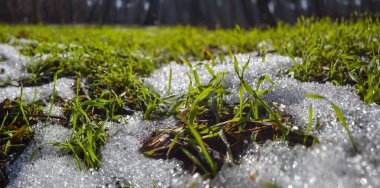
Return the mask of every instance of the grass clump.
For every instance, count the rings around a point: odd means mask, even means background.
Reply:
[[[33,134],[31,129],[31,125],[48,118],[42,114],[43,106],[43,102],[34,100],[30,103],[26,103],[25,98],[18,97],[14,101],[7,98],[3,100],[0,104],[0,171],[1,185],[5,186],[8,181],[8,179],[4,176],[7,164],[12,163],[29,143],[33,138]],[[23,89],[21,89],[20,96],[23,96]]]
[[[280,25],[275,32],[284,31],[286,34],[277,35],[276,42],[285,44],[277,44],[286,49],[285,54],[292,56],[297,56],[302,58],[302,63],[296,65],[289,71],[298,79],[304,81],[311,81],[324,82],[329,81],[337,85],[352,85],[361,97],[367,103],[380,103],[380,93],[379,86],[380,74],[379,70],[380,52],[379,46],[377,41],[380,36],[379,20],[373,20],[370,18],[353,21],[344,21],[346,20],[333,21],[327,18],[317,21],[314,19],[306,19],[300,18],[294,27],[286,25]],[[290,29],[292,32],[285,32]]]
[[[168,114],[175,114],[180,122],[177,128],[156,132],[146,141],[140,149],[146,156],[154,157],[169,158],[174,157],[184,161],[186,168],[193,172],[200,172],[206,177],[214,177],[224,162],[228,162],[233,163],[247,146],[251,142],[255,141],[261,143],[268,139],[280,139],[287,140],[293,144],[298,143],[310,146],[317,141],[314,137],[306,135],[300,131],[298,132],[291,131],[291,122],[287,122],[284,118],[264,101],[259,96],[271,90],[254,90],[244,79],[243,75],[249,63],[249,59],[240,74],[236,60],[235,58],[235,70],[240,80],[240,104],[227,104],[224,100],[224,96],[232,93],[223,87],[222,80],[226,72],[215,73],[208,64],[199,64],[194,66],[204,66],[213,77],[208,84],[200,84],[198,73],[194,71],[193,66],[185,60],[183,60],[189,67],[191,72],[188,93],[177,97],[168,112]],[[272,82],[269,77],[264,76],[259,81],[257,88],[259,88],[261,83],[265,80]],[[244,99],[244,91],[248,91],[249,97]]]
[[[152,118],[159,113],[160,99],[157,94],[145,87],[145,85],[135,78],[131,71],[121,75],[111,75],[105,78],[103,83],[93,83],[98,88],[90,94],[81,84],[80,78],[77,79],[76,98],[72,101],[66,104],[66,112],[69,116],[67,125],[72,131],[69,139],[62,142],[49,143],[70,154],[74,155],[79,168],[81,168],[81,161],[83,161],[87,169],[93,168],[95,169],[99,167],[100,161],[98,154],[101,148],[106,142],[108,137],[105,125],[108,121],[115,121],[124,115],[131,115],[137,110],[145,110],[144,118]],[[123,88],[123,93],[118,94],[113,89],[119,89],[119,88],[106,85],[111,82]],[[126,72],[126,69],[121,70]]]
[[[97,156],[97,154],[103,144],[106,142],[107,136],[104,125],[110,114],[108,110],[104,105],[110,103],[110,100],[99,98],[97,100],[93,100],[89,99],[82,95],[79,95],[79,88],[80,80],[78,77],[77,82],[76,97],[73,102],[69,104],[68,109],[70,116],[69,122],[68,122],[72,129],[72,131],[69,139],[67,139],[63,142],[55,142],[50,144],[57,147],[61,150],[65,151],[70,154],[73,154],[76,160],[78,167],[81,168],[81,158],[85,164],[86,168],[96,168],[100,165],[100,161]],[[106,120],[102,123],[97,117],[94,111],[98,108],[105,111]]]

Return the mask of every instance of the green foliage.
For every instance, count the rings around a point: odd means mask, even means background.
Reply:
[[[33,139],[33,135],[31,131],[31,125],[47,117],[42,116],[43,104],[41,101],[35,101],[36,91],[31,103],[26,103],[24,98],[19,97],[14,100],[7,99],[3,100],[0,104],[0,124],[1,122],[0,130],[0,151],[1,162],[3,165],[4,160],[9,160],[10,156],[18,155],[29,142],[29,141]],[[23,87],[21,87],[20,96],[23,96]]]
[[[364,101],[368,103],[380,103],[379,75],[380,47],[378,43],[380,36],[380,22],[371,18],[359,18],[355,20],[332,20],[328,18],[318,19],[300,17],[294,25],[290,25],[279,22],[276,27],[263,30],[254,28],[245,30],[238,27],[232,30],[208,30],[203,28],[185,27],[164,27],[145,29],[138,28],[116,29],[109,27],[80,26],[72,27],[28,26],[16,26],[0,25],[0,31],[1,35],[0,42],[7,42],[15,38],[25,38],[35,40],[40,43],[14,43],[23,46],[22,53],[26,55],[53,54],[47,61],[28,69],[35,74],[34,79],[24,81],[24,85],[28,83],[36,84],[42,81],[51,80],[58,70],[64,70],[61,76],[74,75],[79,72],[93,81],[103,81],[99,77],[119,72],[122,67],[130,67],[137,76],[147,75],[163,63],[167,63],[172,60],[179,61],[183,58],[193,60],[217,60],[225,61],[224,55],[231,53],[243,53],[258,50],[265,60],[266,53],[275,52],[290,56],[295,62],[297,57],[302,58],[302,62],[294,66],[289,72],[302,81],[332,82],[337,85],[351,85],[355,87]],[[63,53],[66,57],[59,56]]]
[[[170,68],[169,76],[168,83],[168,88],[167,95],[170,95],[171,88],[172,76],[172,69]]]
[[[304,143],[306,143],[307,137],[307,136],[309,133],[311,127],[313,115],[313,110],[312,105],[310,105],[309,110],[308,122],[305,133]]]
[[[97,155],[100,150],[101,146],[106,142],[107,136],[104,125],[110,116],[110,109],[105,106],[112,106],[116,101],[109,99],[105,99],[101,96],[94,100],[92,100],[83,95],[79,95],[79,90],[80,80],[78,77],[77,82],[77,87],[76,92],[77,96],[73,102],[69,105],[68,110],[71,115],[69,120],[69,124],[72,128],[72,131],[69,139],[68,139],[63,142],[55,142],[50,144],[59,148],[59,149],[67,152],[73,154],[76,160],[78,167],[81,168],[81,159],[83,160],[86,167],[89,168],[96,168],[100,165],[100,161]],[[102,113],[104,109],[104,114],[105,118],[104,121],[100,121],[104,118],[100,118],[96,115]]]
[[[333,21],[327,18],[318,21],[314,19],[306,19],[302,18],[297,21],[295,26],[284,25],[282,24],[273,31],[276,35],[276,39],[272,41],[275,49],[284,48],[287,55],[293,58],[297,56],[302,58],[302,64],[297,64],[289,71],[298,79],[305,81],[312,81],[323,82],[330,81],[337,85],[350,85],[354,86],[359,94],[366,103],[380,103],[380,91],[379,87],[380,74],[379,70],[380,49],[377,41],[380,36],[379,20],[373,20],[370,18],[353,21]]]

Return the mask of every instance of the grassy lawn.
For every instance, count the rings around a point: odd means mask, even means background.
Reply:
[[[327,18],[322,20],[300,18],[294,26],[280,23],[274,28],[244,30],[238,27],[230,30],[208,30],[203,28],[185,27],[136,28],[84,26],[72,26],[0,25],[0,43],[21,46],[21,53],[40,60],[26,68],[31,74],[31,78],[16,80],[21,86],[35,86],[56,81],[60,76],[76,79],[76,99],[65,103],[52,95],[50,103],[63,103],[65,117],[52,117],[43,115],[41,100],[27,105],[20,97],[13,101],[6,99],[0,103],[1,138],[0,143],[3,162],[10,156],[20,152],[25,145],[33,139],[31,125],[37,122],[57,118],[62,119],[62,124],[72,129],[72,136],[66,142],[50,143],[75,157],[78,162],[83,160],[87,168],[97,168],[101,161],[97,155],[101,147],[107,140],[107,132],[104,126],[104,121],[116,121],[119,117],[138,111],[143,111],[145,119],[156,119],[164,116],[175,115],[180,123],[180,128],[154,133],[151,138],[142,144],[141,151],[147,156],[164,158],[169,157],[186,158],[197,166],[196,170],[209,177],[215,176],[223,160],[211,156],[214,151],[221,153],[233,162],[239,151],[235,146],[244,141],[255,141],[260,142],[266,139],[282,139],[309,146],[318,142],[314,137],[308,135],[308,131],[292,131],[290,122],[263,100],[260,96],[271,91],[252,87],[244,80],[243,73],[249,63],[240,68],[235,61],[235,74],[239,76],[241,100],[238,104],[226,104],[222,97],[230,92],[221,85],[223,74],[215,74],[210,66],[206,67],[213,79],[207,84],[201,83],[193,66],[189,61],[196,60],[209,60],[215,63],[226,60],[224,56],[255,51],[264,58],[269,52],[289,56],[293,59],[300,57],[303,61],[285,72],[300,81],[331,82],[336,85],[349,85],[353,87],[364,102],[380,104],[380,25],[378,20],[364,18],[354,21],[334,21]],[[150,75],[153,70],[172,61],[188,65],[193,79],[186,95],[163,97],[145,85],[141,78]],[[339,109],[331,103],[340,121],[345,124]],[[258,84],[265,82],[272,83],[271,79],[263,75]],[[217,139],[223,147],[213,147],[213,142]],[[251,99],[243,100],[244,91],[249,93]],[[12,83],[3,80],[0,85],[6,87]],[[323,98],[311,94],[310,98]],[[80,85],[83,80],[86,84],[86,88]],[[0,56],[0,63],[6,59]],[[168,81],[169,86],[172,79],[170,75]],[[21,42],[26,38],[29,42]]]

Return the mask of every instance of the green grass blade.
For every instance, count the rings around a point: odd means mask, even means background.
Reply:
[[[294,56],[290,51],[289,48],[285,48],[285,50],[288,55],[292,60],[294,63],[297,63]]]
[[[269,76],[265,75],[263,76],[261,76],[258,81],[256,85],[256,89],[258,92],[259,88],[265,80],[274,85],[275,83],[271,80]]]
[[[313,111],[312,105],[310,105],[309,110],[308,123],[306,128],[304,140],[304,144],[306,143],[309,131],[312,123]]]
[[[342,124],[347,133],[352,144],[355,151],[357,152],[358,150],[354,139],[349,129],[344,117],[340,108],[330,101],[330,104],[334,110],[338,118]]]
[[[51,117],[52,110],[54,103],[56,91],[56,82],[58,78],[58,74],[64,71],[62,70],[57,71],[54,75],[53,82],[53,92],[51,98],[49,110],[47,119],[46,120],[47,123],[50,119],[50,115]]]
[[[81,167],[80,160],[76,152],[73,147],[69,141],[66,141],[67,147],[72,151],[78,167],[81,171],[82,168]]]
[[[189,124],[189,126],[188,126],[198,145],[201,147],[202,153],[206,159],[206,160],[210,167],[212,171],[213,176],[214,175],[216,174],[217,166],[217,165],[213,160],[208,152],[202,139],[198,132],[193,126],[194,125]]]
[[[239,110],[240,118],[242,118],[243,112],[243,106],[244,90],[244,86],[241,84],[239,84]]]
[[[169,148],[166,154],[166,157],[169,158],[170,153],[172,149],[173,149],[179,138],[180,134],[179,133],[177,134],[176,135],[170,144]]]
[[[250,62],[250,56],[244,65],[242,71],[242,75],[241,75],[243,78],[243,75],[246,70],[247,69]]]
[[[189,119],[188,117],[189,124],[193,124],[196,116],[197,110],[199,103],[209,96],[211,93],[215,91],[215,89],[211,87],[204,89],[197,97],[194,101],[191,107],[191,110],[189,114]]]
[[[20,93],[19,107],[24,119],[29,127],[30,125],[30,124],[27,117],[25,112],[24,109],[22,98],[23,98],[23,86],[21,86]]]
[[[193,155],[187,150],[186,149],[182,149],[182,152],[192,161],[206,173],[210,173],[208,171],[202,163]]]
[[[270,108],[267,103],[260,98],[259,97],[249,84],[244,80],[241,80],[242,83],[245,88],[250,95],[259,103],[264,107],[269,114],[273,117],[275,121],[278,125],[279,126],[283,125],[282,124],[278,116]]]
[[[183,58],[180,58],[180,60],[184,63],[191,69],[193,69],[193,67],[190,63],[190,62]]]
[[[4,127],[5,122],[7,119],[9,114],[8,113],[8,112],[4,115],[3,120],[0,127],[0,131],[2,131]]]
[[[316,94],[305,94],[304,96],[308,98],[316,99],[320,99],[329,100],[324,97],[320,95]]]
[[[211,68],[209,64],[204,64],[205,67],[208,71],[213,77],[216,77],[216,74],[215,73]]]
[[[238,63],[236,58],[234,55],[233,59],[234,57],[234,66],[235,72],[238,76],[240,78],[241,77],[239,73]]]
[[[171,87],[172,77],[172,70],[170,66],[169,78],[168,81],[168,88],[167,95],[169,96],[171,91]]]

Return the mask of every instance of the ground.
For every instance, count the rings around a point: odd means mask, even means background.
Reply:
[[[10,187],[94,187],[106,185],[113,187],[163,187],[214,186],[235,187],[274,187],[278,186],[309,187],[380,187],[379,146],[380,125],[377,120],[380,116],[380,75],[379,62],[380,52],[378,42],[380,31],[378,21],[367,18],[344,21],[301,19],[294,25],[278,24],[275,28],[245,30],[238,27],[232,30],[211,30],[189,27],[163,28],[121,28],[86,26],[0,26],[0,61],[1,134],[1,156],[3,171],[2,185],[6,184]]]

